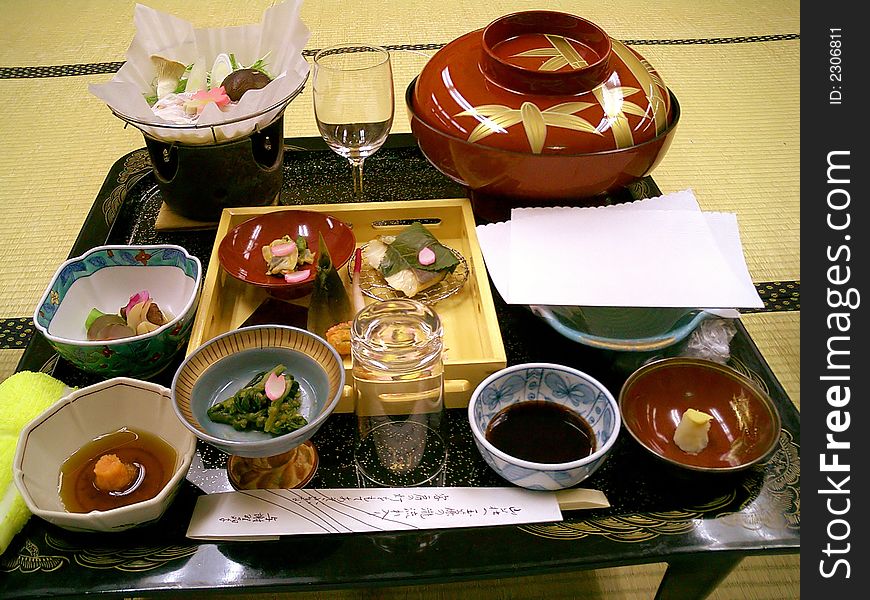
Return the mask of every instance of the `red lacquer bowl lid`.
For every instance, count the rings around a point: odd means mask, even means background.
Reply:
[[[655,138],[667,128],[671,118],[670,94],[658,73],[640,54],[608,36],[601,28],[587,20],[569,14],[546,11],[527,11],[500,17],[485,28],[468,33],[448,44],[433,56],[419,75],[413,97],[415,114],[432,127],[459,139],[507,150],[537,154],[578,154],[627,148]]]

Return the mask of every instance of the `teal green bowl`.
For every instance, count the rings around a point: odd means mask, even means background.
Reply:
[[[564,337],[585,345],[606,350],[644,352],[659,350],[680,342],[690,334],[705,320],[715,315],[704,310],[683,308],[602,307],[554,306],[532,305],[530,310]]]
[[[201,290],[202,270],[200,261],[182,247],[174,245],[107,245],[94,248],[82,255],[65,261],[57,270],[35,309],[33,319],[36,328],[62,357],[81,370],[108,378],[121,376],[146,380],[163,371],[189,340]],[[150,333],[108,341],[87,340],[85,321],[92,308],[112,314],[125,306],[132,295],[145,289],[169,318],[167,323]]]

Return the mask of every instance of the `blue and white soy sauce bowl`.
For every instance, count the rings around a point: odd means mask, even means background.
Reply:
[[[489,467],[511,484],[534,490],[558,490],[572,487],[589,477],[604,463],[618,436],[621,426],[621,418],[616,400],[607,388],[594,378],[574,368],[550,363],[526,363],[512,366],[496,372],[480,383],[471,396],[468,407],[468,417],[476,446]],[[546,451],[539,448],[558,436],[553,432],[545,431],[539,420],[529,417],[535,405],[547,413],[562,413],[569,428],[574,424],[589,437],[586,454],[567,461],[565,455],[541,458]],[[520,410],[526,411],[521,417],[514,419],[513,444],[505,444],[505,437],[498,441],[500,448],[490,440],[497,440],[492,427],[505,421],[505,416]],[[554,444],[553,452],[559,451],[566,443]],[[522,458],[505,451],[511,445],[513,453],[526,455]],[[560,424],[563,434],[567,424]],[[537,460],[529,460],[529,456],[537,456]]]

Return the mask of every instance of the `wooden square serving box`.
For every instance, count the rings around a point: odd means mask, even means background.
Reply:
[[[325,212],[347,223],[355,233],[357,246],[361,246],[377,236],[395,234],[418,219],[444,244],[460,252],[468,264],[469,278],[460,292],[435,304],[434,308],[442,319],[445,339],[445,404],[449,409],[467,406],[471,394],[478,384],[489,375],[506,366],[506,357],[486,270],[476,233],[470,200],[462,199],[419,200],[341,204],[322,204],[282,207],[231,208],[223,210],[203,286],[200,303],[187,350],[188,354],[205,342],[220,334],[242,326],[269,297],[266,291],[244,283],[231,276],[219,265],[218,248],[223,237],[233,228],[248,219],[268,212],[293,209]],[[344,360],[347,375],[344,396],[337,408],[337,412],[353,412],[350,358]],[[343,266],[339,271],[344,282],[348,282],[347,269]],[[293,303],[304,306],[309,298],[303,298]]]

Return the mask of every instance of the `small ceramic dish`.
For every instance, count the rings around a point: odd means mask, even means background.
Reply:
[[[57,270],[35,309],[33,319],[36,328],[60,354],[78,368],[106,377],[124,376],[145,379],[154,376],[168,366],[178,352],[187,344],[198,304],[202,279],[201,261],[178,245],[106,245],[93,248],[80,256],[65,261]],[[106,341],[87,339],[86,320],[93,307],[111,315],[126,307],[132,295],[147,290],[169,321],[150,333]]]
[[[173,500],[190,467],[196,447],[196,438],[179,422],[172,408],[169,389],[152,383],[119,377],[76,390],[60,400],[30,422],[21,432],[13,464],[14,481],[30,511],[37,516],[62,528],[75,531],[121,531],[153,522],[162,516]],[[170,445],[175,453],[175,459],[163,476],[166,482],[152,498],[115,508],[85,512],[68,512],[59,493],[61,466],[84,446],[103,436],[123,429],[150,434]]]
[[[668,464],[692,471],[708,473],[732,473],[746,469],[766,458],[777,446],[781,429],[780,415],[771,398],[753,382],[729,366],[702,359],[682,357],[675,357],[654,361],[643,366],[628,377],[619,394],[619,406],[625,428],[644,449]],[[674,441],[674,434],[685,411],[691,408],[711,416],[707,446],[695,454],[683,451]]]
[[[416,294],[413,299],[425,304],[430,305],[454,295],[460,291],[467,281],[469,274],[468,264],[464,257],[455,249],[445,246],[457,259],[459,263],[453,271],[437,284]],[[405,294],[391,287],[377,270],[363,260],[360,270],[360,288],[363,294],[376,300],[389,300],[401,298],[406,298]],[[355,257],[351,257],[347,266],[348,281],[351,281],[355,267]],[[360,247],[364,250],[368,244],[364,244]]]
[[[617,439],[621,426],[619,410],[616,401],[610,392],[599,382],[585,373],[569,367],[545,363],[529,363],[507,367],[486,378],[473,392],[468,407],[468,418],[476,446],[487,463],[496,473],[509,482],[525,488],[539,490],[558,490],[576,485],[591,475],[604,463]],[[524,403],[548,403],[563,407],[584,421],[583,428],[589,428],[595,439],[590,454],[579,459],[557,463],[536,462],[512,456],[492,443],[486,434],[493,421],[502,417],[509,408]],[[533,445],[546,445],[540,429],[529,425],[518,442]]]
[[[298,446],[313,436],[334,410],[344,391],[345,373],[341,357],[325,340],[303,329],[277,325],[262,325],[240,328],[218,336],[205,343],[188,355],[173,378],[171,391],[174,409],[184,425],[199,438],[229,454],[249,458],[277,456]],[[282,364],[300,385],[301,405],[299,412],[308,424],[286,434],[278,435],[255,430],[239,431],[227,424],[213,422],[206,414],[210,407],[231,397],[248,383],[257,373],[273,369],[278,364]]]
[[[609,350],[643,352],[659,350],[680,342],[693,332],[703,321],[713,316],[710,312],[698,309],[625,307],[591,307],[532,305],[530,309],[556,331],[568,339],[592,347]]]
[[[356,242],[352,229],[343,221],[322,212],[288,209],[269,212],[244,221],[227,232],[218,247],[218,258],[221,265],[230,275],[243,282],[264,289],[278,298],[287,299],[302,297],[311,292],[316,271],[319,241],[319,235],[322,234],[334,266],[339,269],[345,265],[355,250]],[[267,274],[267,265],[261,249],[286,235],[295,240],[300,236],[305,238],[309,248],[314,255],[314,263],[302,266],[299,271],[309,273],[305,279],[289,284],[282,276]]]

